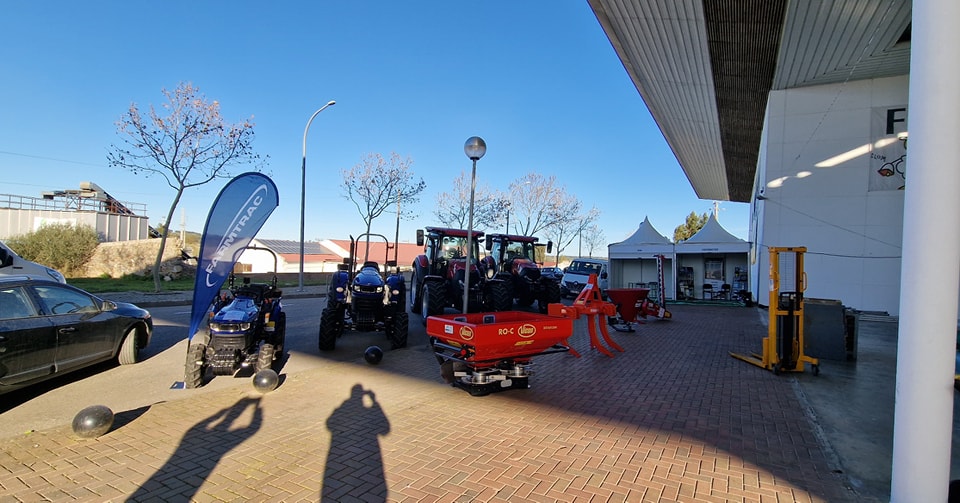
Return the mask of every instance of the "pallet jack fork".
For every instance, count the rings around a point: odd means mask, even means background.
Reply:
[[[749,356],[730,352],[733,357],[774,372],[803,372],[808,362],[815,376],[819,374],[819,360],[804,354],[804,306],[803,293],[806,288],[806,278],[803,268],[803,256],[806,251],[806,247],[770,247],[770,289],[768,335],[762,341],[761,355],[754,353]]]

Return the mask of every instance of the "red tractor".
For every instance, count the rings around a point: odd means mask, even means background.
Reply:
[[[560,281],[552,276],[543,275],[536,259],[536,250],[539,245],[536,237],[502,234],[491,234],[486,237],[486,248],[489,253],[483,260],[486,269],[495,271],[495,277],[507,284],[511,300],[516,299],[517,304],[523,307],[531,306],[534,301],[538,302],[539,313],[547,313],[548,303],[561,303]],[[552,241],[546,243],[546,254],[552,253]]]
[[[422,247],[426,242],[425,253],[417,257],[412,264],[412,275],[409,301],[412,312],[419,312],[425,324],[427,317],[444,313],[445,308],[450,307],[462,312],[464,295],[464,281],[467,268],[467,230],[435,227],[427,227],[425,233],[423,229],[417,230],[417,244]],[[512,304],[507,285],[501,280],[493,277],[493,271],[488,271],[479,257],[479,244],[483,236],[483,232],[475,231],[471,235],[472,261],[469,268],[470,273],[468,285],[468,312],[510,311]]]

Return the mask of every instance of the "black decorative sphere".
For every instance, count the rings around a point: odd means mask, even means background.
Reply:
[[[374,364],[378,364],[382,360],[383,356],[383,351],[377,346],[371,346],[366,349],[364,354],[364,358],[367,363]]]
[[[254,376],[253,385],[257,391],[264,394],[272,391],[276,389],[279,383],[279,375],[272,369],[269,368],[258,371]]]
[[[108,432],[112,426],[114,419],[114,414],[110,408],[102,405],[93,405],[85,408],[78,413],[73,420],[72,425],[73,432],[78,436],[82,438],[96,438]]]

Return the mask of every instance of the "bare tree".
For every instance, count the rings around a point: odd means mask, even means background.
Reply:
[[[556,257],[558,264],[561,253],[572,243],[580,237],[581,233],[598,219],[600,212],[595,206],[585,213],[579,213],[580,201],[576,199],[576,211],[569,213],[569,217],[556,223],[549,228],[547,236],[554,242],[556,250]]]
[[[252,149],[254,134],[252,118],[236,124],[228,124],[221,118],[219,101],[209,102],[193,84],[181,82],[174,91],[162,90],[167,101],[161,105],[163,115],[151,105],[148,114],[142,114],[137,105],[132,103],[127,111],[116,123],[121,145],[112,145],[106,159],[111,165],[147,175],[160,175],[176,193],[164,222],[170,222],[185,190],[221,178],[231,177],[227,167],[237,164],[255,164],[259,170],[264,161]],[[169,226],[165,225],[161,234],[161,241],[153,271],[155,291],[160,291],[160,269]]]
[[[569,218],[580,211],[580,201],[567,194],[565,188],[557,183],[555,176],[545,177],[538,173],[529,173],[509,185],[510,220],[517,234],[533,236]]]
[[[443,225],[460,229],[466,229],[469,221],[469,206],[471,186],[471,180],[465,171],[461,171],[460,175],[453,181],[453,191],[438,194],[434,214]],[[507,197],[499,191],[491,189],[484,184],[475,188],[474,193],[474,229],[489,229],[498,225],[505,208],[508,203]]]
[[[411,158],[402,159],[397,153],[392,152],[388,161],[380,154],[367,154],[352,169],[342,170],[342,188],[344,197],[354,203],[366,226],[366,249],[364,261],[368,260],[370,239],[369,234],[373,220],[389,209],[400,208],[398,218],[409,218],[411,215],[408,209],[410,205],[418,201],[419,194],[427,187],[422,178],[415,180],[411,167],[413,163]]]
[[[595,251],[604,247],[607,245],[605,236],[602,230],[599,226],[594,223],[583,229],[580,239],[583,247],[587,252],[589,257],[593,257]]]

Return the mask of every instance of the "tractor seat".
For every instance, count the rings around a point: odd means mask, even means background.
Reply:
[[[372,268],[378,272],[379,274],[379,266],[377,262],[373,261],[367,261],[363,263],[362,269],[368,268]]]

